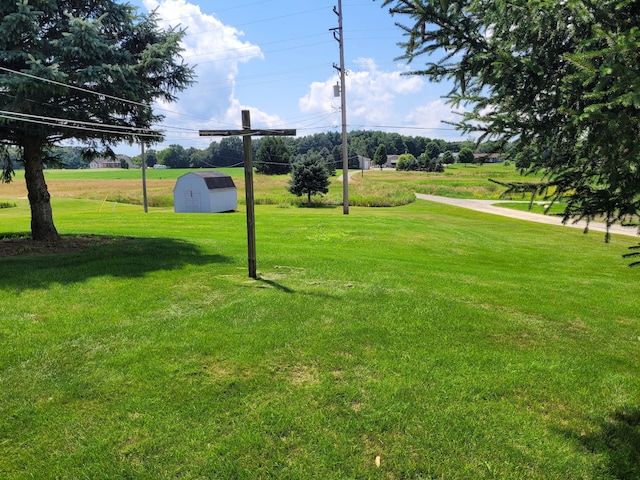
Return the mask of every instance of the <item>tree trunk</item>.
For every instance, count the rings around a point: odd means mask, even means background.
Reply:
[[[308,200],[307,205],[310,206],[311,204],[311,193],[309,190],[308,195]]]
[[[31,211],[31,231],[33,240],[44,241],[55,241],[61,239],[54,225],[49,193],[45,180],[43,170],[43,142],[33,138],[27,138],[22,145],[23,149],[23,156],[25,171],[25,177]]]

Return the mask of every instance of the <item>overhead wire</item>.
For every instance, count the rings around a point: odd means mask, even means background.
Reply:
[[[2,70],[47,82],[89,93],[96,94],[94,91],[44,78],[35,76],[27,73],[9,69],[5,67],[0,67]],[[324,10],[324,7],[308,10],[300,12],[257,20],[237,25],[239,26],[270,21],[277,19],[283,18],[315,12],[320,10]],[[105,98],[109,98],[140,106],[147,106],[149,105],[118,97],[102,93],[98,93]],[[323,44],[328,42],[313,43],[315,44],[297,45],[293,47],[264,52],[265,53],[270,53],[302,48],[314,45]],[[325,34],[322,33],[271,42],[268,43],[277,43],[290,42],[306,38],[316,37]],[[228,57],[209,61],[204,63],[237,59],[247,57],[245,56]],[[182,58],[191,58],[197,56],[216,54],[215,51],[206,53],[188,56]],[[181,114],[178,112],[158,107],[157,110],[169,112],[173,114]],[[256,5],[265,2],[255,2]],[[229,10],[237,7],[232,7],[224,10]],[[260,77],[260,75],[255,75],[253,77]]]
[[[149,105],[75,86],[40,77],[23,72],[9,69],[5,67],[0,67],[0,70],[24,76],[92,94],[140,106],[148,107]],[[325,7],[248,22],[236,25],[236,27],[270,21],[283,18],[310,13],[325,9]],[[376,126],[369,126],[363,125],[360,127],[377,128],[410,129],[419,130],[447,130],[452,131],[456,129],[418,127]],[[165,124],[161,124],[163,131],[167,131],[171,129],[182,131],[185,133],[194,133],[198,130],[179,127],[175,127]],[[246,78],[257,79],[262,79],[268,76],[272,76],[280,74],[287,74],[291,69],[281,71],[283,73],[275,72],[271,72],[267,74],[253,75]],[[159,107],[153,107],[158,110],[197,119],[203,119],[198,116],[179,112]],[[320,43],[305,45],[298,45],[291,47],[264,52],[268,53],[291,50],[312,45],[324,44],[328,42],[318,42]],[[272,44],[285,42],[298,39],[316,37],[321,34],[315,34],[307,36],[270,42]],[[337,112],[330,112],[332,113],[315,116],[308,121],[315,120],[320,121],[335,114]],[[326,128],[328,126],[313,126],[309,125],[299,127],[298,130],[312,130],[322,128]],[[235,124],[217,121],[210,118],[207,121],[225,125],[238,125]],[[230,57],[222,59],[212,60],[211,62],[228,60],[241,58],[245,57],[242,56],[238,57]],[[114,126],[96,124],[97,127],[112,128],[118,128]],[[242,76],[235,78],[236,83],[243,80]],[[267,2],[254,2],[255,5]],[[193,57],[207,54],[208,53],[191,56]],[[60,118],[58,121],[69,121]],[[47,120],[44,116],[40,121]],[[240,7],[230,7],[228,10]],[[331,125],[330,128],[335,128],[335,125]],[[86,131],[91,128],[85,127]],[[211,51],[208,55],[215,53]],[[368,30],[358,30],[359,32]],[[57,122],[55,126],[60,126]]]
[[[454,128],[438,127],[429,127],[407,126],[400,126],[378,125],[370,125],[362,124],[357,127],[364,128],[362,127],[369,128],[401,129],[416,130],[432,130],[453,131],[458,131]]]
[[[3,71],[27,77],[33,79],[75,90],[95,95],[99,97],[106,98],[138,106],[149,107],[151,105],[143,103],[99,92],[69,84],[64,83],[38,76],[0,66],[0,70]],[[181,115],[198,119],[203,119],[197,116],[174,111],[158,107],[154,107],[156,110],[168,112],[177,115]],[[222,122],[218,122],[221,124],[226,124]]]
[[[0,114],[4,114],[6,119],[9,116],[22,117],[29,119],[46,120],[56,122],[61,126],[66,126],[65,123],[70,127],[74,127],[70,124],[85,125],[103,128],[110,128],[114,130],[124,130],[120,133],[146,133],[152,131],[151,129],[145,128],[134,127],[122,125],[109,124],[68,119],[38,115],[27,114],[23,113],[8,111],[4,110],[0,110]]]
[[[73,121],[62,119],[52,119],[57,121],[47,121],[43,119],[48,117],[28,116],[21,114],[7,115],[7,113],[12,114],[15,112],[0,111],[0,118],[28,123],[40,124],[41,125],[78,130],[88,131],[98,133],[116,134],[124,136],[130,136],[156,138],[159,136],[158,132],[151,132],[147,129],[136,132],[132,131],[116,131],[117,126],[102,126],[105,128],[90,127],[79,125],[72,125]],[[27,118],[29,117],[36,117],[34,118]]]

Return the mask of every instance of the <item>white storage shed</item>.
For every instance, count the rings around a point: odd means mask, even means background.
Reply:
[[[231,177],[220,172],[212,172],[190,172],[178,178],[174,190],[174,209],[175,213],[188,212],[195,212],[212,213],[232,211],[237,210],[237,189]]]

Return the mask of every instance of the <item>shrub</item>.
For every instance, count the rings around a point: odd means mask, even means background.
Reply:
[[[398,157],[397,165],[396,163],[396,169],[402,171],[419,170],[419,165],[417,159],[411,154],[403,154]]]
[[[447,164],[451,164],[455,163],[455,158],[452,152],[450,151],[446,151],[441,158],[442,163]]]
[[[475,159],[473,152],[470,148],[465,147],[460,150],[458,157],[460,163],[467,164],[474,163]]]

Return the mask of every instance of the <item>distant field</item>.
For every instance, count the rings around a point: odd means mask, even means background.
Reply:
[[[488,181],[488,178],[507,180],[523,180],[514,167],[498,164],[479,167],[455,165],[440,174],[413,172],[404,172],[372,170],[353,174],[350,184],[350,204],[357,206],[395,206],[414,202],[414,192],[466,198],[499,198],[503,190],[497,185]],[[116,169],[90,170],[48,170],[45,174],[52,197],[63,198],[78,198],[136,204],[142,204],[141,170]],[[253,177],[256,203],[289,206],[305,202],[286,192],[289,175],[267,176],[257,174]],[[180,169],[157,170],[147,169],[147,182],[149,205],[159,207],[173,205],[173,188],[178,177],[189,171]],[[0,198],[15,198],[26,197],[26,187],[20,171],[13,183],[0,185]],[[327,205],[338,205],[342,203],[342,183],[337,176],[332,179],[330,191],[326,196],[316,198],[317,203]],[[239,202],[244,203],[244,169],[221,169],[232,176],[239,190]]]

